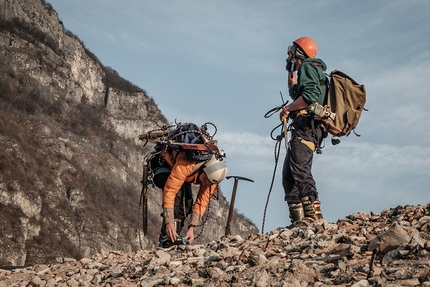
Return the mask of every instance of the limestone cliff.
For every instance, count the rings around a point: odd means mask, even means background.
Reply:
[[[54,262],[61,257],[89,257],[97,253],[115,250],[127,252],[139,250],[142,242],[143,248],[152,248],[156,243],[161,222],[161,191],[155,188],[150,189],[150,233],[147,238],[139,237],[139,205],[141,168],[143,156],[151,147],[144,147],[138,140],[138,135],[168,122],[151,97],[142,89],[122,78],[111,68],[103,66],[73,33],[64,28],[53,7],[42,0],[0,0],[0,227],[0,265],[25,265]],[[197,243],[220,238],[224,233],[228,204],[222,195],[212,201],[208,222]],[[235,214],[231,233],[244,236],[257,231],[255,225],[242,216]]]

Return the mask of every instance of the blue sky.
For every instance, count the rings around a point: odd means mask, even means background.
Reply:
[[[270,137],[270,132],[279,122],[277,115],[267,119],[263,115],[270,109],[281,104],[280,92],[288,99],[285,68],[286,48],[298,37],[309,36],[315,39],[319,48],[317,56],[327,64],[328,72],[338,68],[366,86],[368,112],[363,113],[357,131],[362,137],[351,136],[342,139],[341,145],[332,146],[328,137],[322,154],[314,157],[313,171],[322,204],[323,215],[330,223],[355,212],[378,212],[399,205],[424,205],[430,202],[430,132],[429,126],[430,113],[430,2],[413,0],[350,1],[342,0],[310,1],[210,1],[202,0],[167,1],[127,0],[123,1],[103,0],[48,0],[64,23],[65,28],[76,34],[104,65],[112,67],[123,77],[147,91],[170,122],[214,123],[218,129],[216,137],[227,155],[229,174],[253,179],[255,183],[239,181],[235,208],[254,222],[261,231],[264,210],[275,165],[274,153],[275,143]],[[264,232],[288,225],[289,221],[287,207],[284,201],[280,175],[286,149],[282,142],[280,158],[265,220]],[[234,181],[230,179],[220,183],[224,194],[230,200]]]

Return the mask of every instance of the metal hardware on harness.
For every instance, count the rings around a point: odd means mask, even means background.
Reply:
[[[313,114],[315,119],[318,120],[325,119],[329,119],[334,120],[336,116],[336,114],[330,111],[330,108],[326,105],[327,106],[323,106],[319,104],[316,102],[312,103],[307,109],[311,113]]]
[[[238,176],[227,176],[226,179],[234,178],[235,179],[233,189],[232,194],[229,211],[228,215],[227,224],[225,230],[225,236],[230,235],[231,235],[230,223],[231,223],[232,216],[234,209],[234,205],[236,194],[238,182],[240,180],[244,180],[252,182],[255,182],[252,180],[244,177]]]

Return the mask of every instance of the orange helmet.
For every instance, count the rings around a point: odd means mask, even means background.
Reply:
[[[315,58],[318,48],[316,43],[312,38],[308,37],[301,37],[294,41],[294,43],[300,47],[306,55],[307,56],[311,58]]]

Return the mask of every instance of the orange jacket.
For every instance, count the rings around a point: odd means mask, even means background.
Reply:
[[[195,184],[201,184],[198,182],[199,170],[191,174],[197,162],[188,159],[183,151],[180,152],[174,151],[166,151],[162,153],[163,158],[167,161],[172,168],[163,190],[163,209],[173,209],[174,205],[175,197],[178,192],[184,183],[187,182]],[[202,217],[205,212],[211,198],[216,190],[217,184],[213,184],[209,186],[204,186],[200,185],[200,188],[193,206],[193,212]],[[166,223],[172,222],[174,220],[170,218],[165,218]],[[171,214],[173,213],[169,212],[167,213]]]

